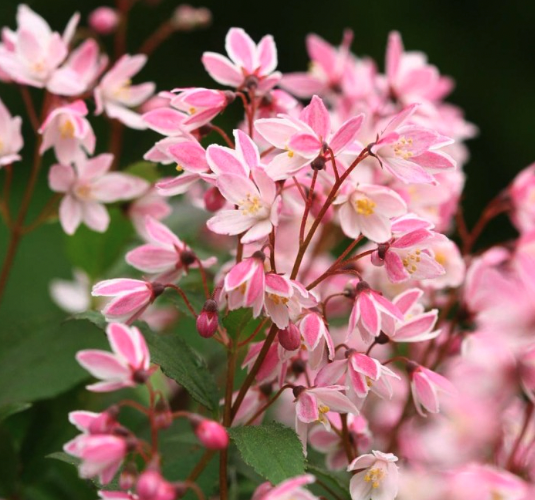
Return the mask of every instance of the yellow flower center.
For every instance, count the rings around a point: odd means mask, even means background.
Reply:
[[[262,205],[258,196],[254,196],[250,194],[247,194],[246,198],[239,203],[239,207],[243,215],[254,215],[258,213],[262,207]]]
[[[368,216],[374,213],[374,209],[377,204],[368,198],[362,198],[355,201],[355,208],[357,213],[361,215]]]
[[[401,137],[398,142],[393,145],[395,155],[400,157],[404,159],[409,159],[414,155],[410,150],[412,146],[413,140],[412,138],[407,139],[403,137]]]
[[[435,255],[435,259],[440,265],[445,266],[446,262],[447,264],[447,259],[445,254],[441,252],[436,252]]]
[[[71,120],[67,119],[61,124],[59,128],[61,137],[64,139],[73,138],[75,132],[75,128]]]
[[[422,260],[420,256],[421,252],[418,248],[414,252],[410,252],[406,254],[406,256],[401,260],[404,266],[409,274],[413,274],[417,269],[416,263],[418,263]]]
[[[121,84],[117,86],[113,92],[114,97],[127,97],[130,91],[131,81],[130,79],[125,79]]]
[[[176,168],[176,171],[180,173],[180,172],[184,172],[182,171],[184,170],[182,166],[177,164],[175,168]]]
[[[189,114],[192,115],[196,113],[196,108],[194,107],[190,107],[189,110]]]
[[[376,489],[380,486],[381,482],[384,478],[386,474],[384,470],[379,468],[371,468],[367,473],[363,479],[367,482],[371,482],[372,484],[372,488]]]
[[[90,186],[86,185],[80,185],[75,188],[75,193],[78,198],[82,200],[89,200],[92,198]]]
[[[320,404],[318,408],[319,412],[318,422],[325,423],[327,422],[327,417],[324,415],[330,411],[330,408],[327,406],[323,404]]]

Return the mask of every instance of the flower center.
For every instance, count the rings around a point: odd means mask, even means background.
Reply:
[[[447,260],[446,256],[442,253],[440,252],[436,252],[435,255],[435,259],[440,265],[445,266]]]
[[[60,134],[62,139],[74,138],[75,128],[71,120],[67,119],[61,124],[59,128]]]
[[[413,156],[413,152],[409,151],[412,147],[413,139],[411,138],[407,139],[403,137],[401,137],[398,142],[393,145],[393,148],[395,155],[400,157],[404,159],[408,159]]]
[[[82,200],[89,200],[92,198],[91,191],[91,187],[88,185],[80,185],[75,188],[75,193],[77,197],[78,198]]]
[[[318,422],[319,421],[322,423],[326,423],[327,421],[327,417],[324,415],[330,411],[330,409],[327,405],[321,404],[320,404],[318,408],[319,412]]]
[[[125,79],[121,84],[117,86],[113,92],[114,97],[118,98],[121,97],[125,98],[129,95],[131,83],[132,83],[130,79]]]
[[[239,207],[243,215],[247,216],[250,215],[255,215],[262,209],[262,205],[258,196],[247,194],[246,198],[239,203]]]
[[[372,215],[374,213],[374,209],[377,204],[368,198],[362,198],[354,201],[356,211],[358,214],[366,216]]]
[[[418,248],[413,252],[408,252],[402,260],[403,265],[409,274],[413,274],[417,269],[416,263],[419,263],[421,260],[420,256],[421,252]]]
[[[363,479],[367,482],[371,482],[372,484],[372,488],[376,489],[380,486],[381,482],[384,478],[386,474],[384,470],[379,468],[371,468],[367,473]]]
[[[268,293],[268,296],[271,301],[276,305],[281,305],[279,304],[286,305],[289,301],[289,299],[285,297],[280,296],[275,294]]]

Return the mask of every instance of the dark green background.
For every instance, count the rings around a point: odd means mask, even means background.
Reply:
[[[200,32],[175,34],[153,55],[136,81],[154,80],[161,91],[182,86],[215,86],[204,71],[200,61],[202,51],[209,50],[224,53],[224,37],[230,26],[241,26],[256,40],[267,33],[273,34],[279,49],[279,69],[284,72],[305,70],[308,62],[304,40],[306,33],[315,32],[337,45],[345,27],[355,30],[354,51],[359,55],[373,56],[382,70],[387,33],[394,28],[401,32],[407,49],[426,51],[431,62],[456,80],[457,86],[449,100],[464,109],[467,119],[479,127],[480,135],[468,143],[472,158],[466,167],[468,181],[463,202],[469,224],[473,224],[488,201],[509,183],[516,173],[535,159],[534,125],[535,121],[535,3],[519,0],[507,2],[471,1],[310,1],[293,0],[266,2],[223,0],[190,3],[210,7],[214,17],[212,26]],[[61,314],[48,297],[49,281],[55,277],[70,278],[71,268],[65,250],[67,238],[56,223],[43,226],[22,241],[0,313],[0,332],[23,320]],[[40,484],[54,485],[53,494],[41,491],[39,485],[30,497],[37,500],[71,498],[71,486],[78,483],[73,470],[64,464],[45,464],[41,457],[58,449],[72,430],[67,430],[65,414],[74,408],[87,406],[82,392],[78,391],[37,405],[32,411],[21,415],[16,432],[28,432],[36,446],[25,451],[33,458],[27,477],[34,477],[41,470]],[[129,52],[134,53],[146,36],[152,32],[178,4],[167,0],[151,8],[140,0],[132,12],[128,43]],[[27,3],[47,19],[54,29],[61,31],[74,10],[80,10],[84,24],[87,13],[101,3],[93,0],[34,0]],[[26,145],[22,153],[25,159],[14,166],[15,178],[12,195],[13,207],[17,207],[29,173],[33,142],[31,130],[25,123]],[[121,166],[137,161],[158,137],[155,133],[128,131]],[[492,223],[484,234],[480,246],[515,235],[504,217]],[[50,196],[45,173],[53,159],[48,154],[30,213],[30,221]],[[20,96],[14,87],[0,84],[0,97],[15,115],[24,113]],[[1,0],[0,5],[0,25],[15,27],[16,0]],[[97,151],[106,151],[106,125],[101,118],[92,120],[98,136]],[[5,252],[7,231],[0,223],[0,259]],[[228,128],[238,116],[229,111],[219,122]],[[93,498],[93,494],[86,490],[76,498]],[[0,462],[0,470],[12,470]],[[31,92],[38,102],[39,91]]]

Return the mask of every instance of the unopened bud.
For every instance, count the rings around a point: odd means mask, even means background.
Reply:
[[[226,200],[221,194],[217,187],[214,186],[206,190],[203,197],[206,210],[211,212],[215,212],[221,209],[226,204]]]
[[[140,476],[136,486],[136,490],[139,498],[139,500],[174,500],[176,497],[176,491],[172,484],[166,481],[157,470],[150,469],[143,472]]]
[[[119,16],[116,10],[106,6],[102,6],[94,10],[89,14],[88,21],[90,27],[98,33],[102,35],[107,35],[114,32],[119,23]]]
[[[229,441],[228,433],[224,427],[216,421],[204,419],[195,425],[194,430],[195,433],[202,445],[209,449],[215,450],[219,450],[227,448]]]
[[[173,419],[172,413],[168,403],[164,398],[160,398],[155,406],[155,411],[153,420],[154,426],[158,429],[164,429],[168,428],[172,425]]]
[[[210,10],[204,7],[196,8],[186,4],[184,4],[175,9],[171,21],[172,24],[175,29],[183,31],[190,31],[194,29],[207,27],[211,22],[212,16]]]
[[[281,346],[285,349],[289,351],[293,351],[297,349],[301,346],[301,335],[299,330],[295,324],[290,323],[287,328],[278,331],[278,339]]]
[[[319,154],[311,163],[311,167],[313,170],[320,171],[324,169],[325,168],[326,160],[324,156],[320,155]]]
[[[198,316],[196,321],[196,325],[198,333],[204,338],[209,338],[213,336],[217,330],[218,326],[218,317],[217,302],[209,298],[205,303],[201,312]]]

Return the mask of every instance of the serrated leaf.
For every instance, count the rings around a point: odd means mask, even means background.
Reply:
[[[277,484],[285,480],[305,473],[305,459],[301,443],[294,430],[279,423],[273,422],[268,424],[258,426],[240,427],[229,429],[229,434],[236,445],[244,461],[249,465],[259,474],[274,484]]]
[[[105,233],[99,233],[92,231],[85,226],[80,226],[74,235],[66,237],[66,252],[71,263],[74,267],[82,269],[93,279],[103,275],[107,269],[115,263],[123,255],[125,246],[132,236],[134,232],[131,222],[124,216],[118,208],[109,208],[110,220],[110,225]]]
[[[23,411],[33,406],[29,403],[25,403],[21,402],[22,403],[10,403],[0,406],[0,422],[1,422],[10,416]]]
[[[75,314],[67,319],[68,321],[73,320],[86,320],[105,331],[107,324],[106,320],[102,314],[96,311],[86,311],[84,312]]]
[[[186,342],[176,335],[172,334],[155,334],[145,326],[141,326],[151,354],[151,361],[160,366],[165,375],[171,378],[181,385],[195,400],[213,412],[217,411],[219,404],[219,396],[216,383],[205,362],[189,346]]]
[[[0,333],[0,405],[11,403],[31,402],[55,396],[89,378],[89,374],[79,366],[74,357],[79,350],[87,348],[105,348],[107,343],[97,327],[86,320],[74,322],[70,321],[62,322],[56,315],[48,318],[36,321],[20,323],[9,328],[3,327]]]
[[[231,311],[221,320],[228,333],[231,338],[236,339],[240,337],[240,335],[247,327],[251,323],[252,317],[252,308],[242,308],[235,310]]]

